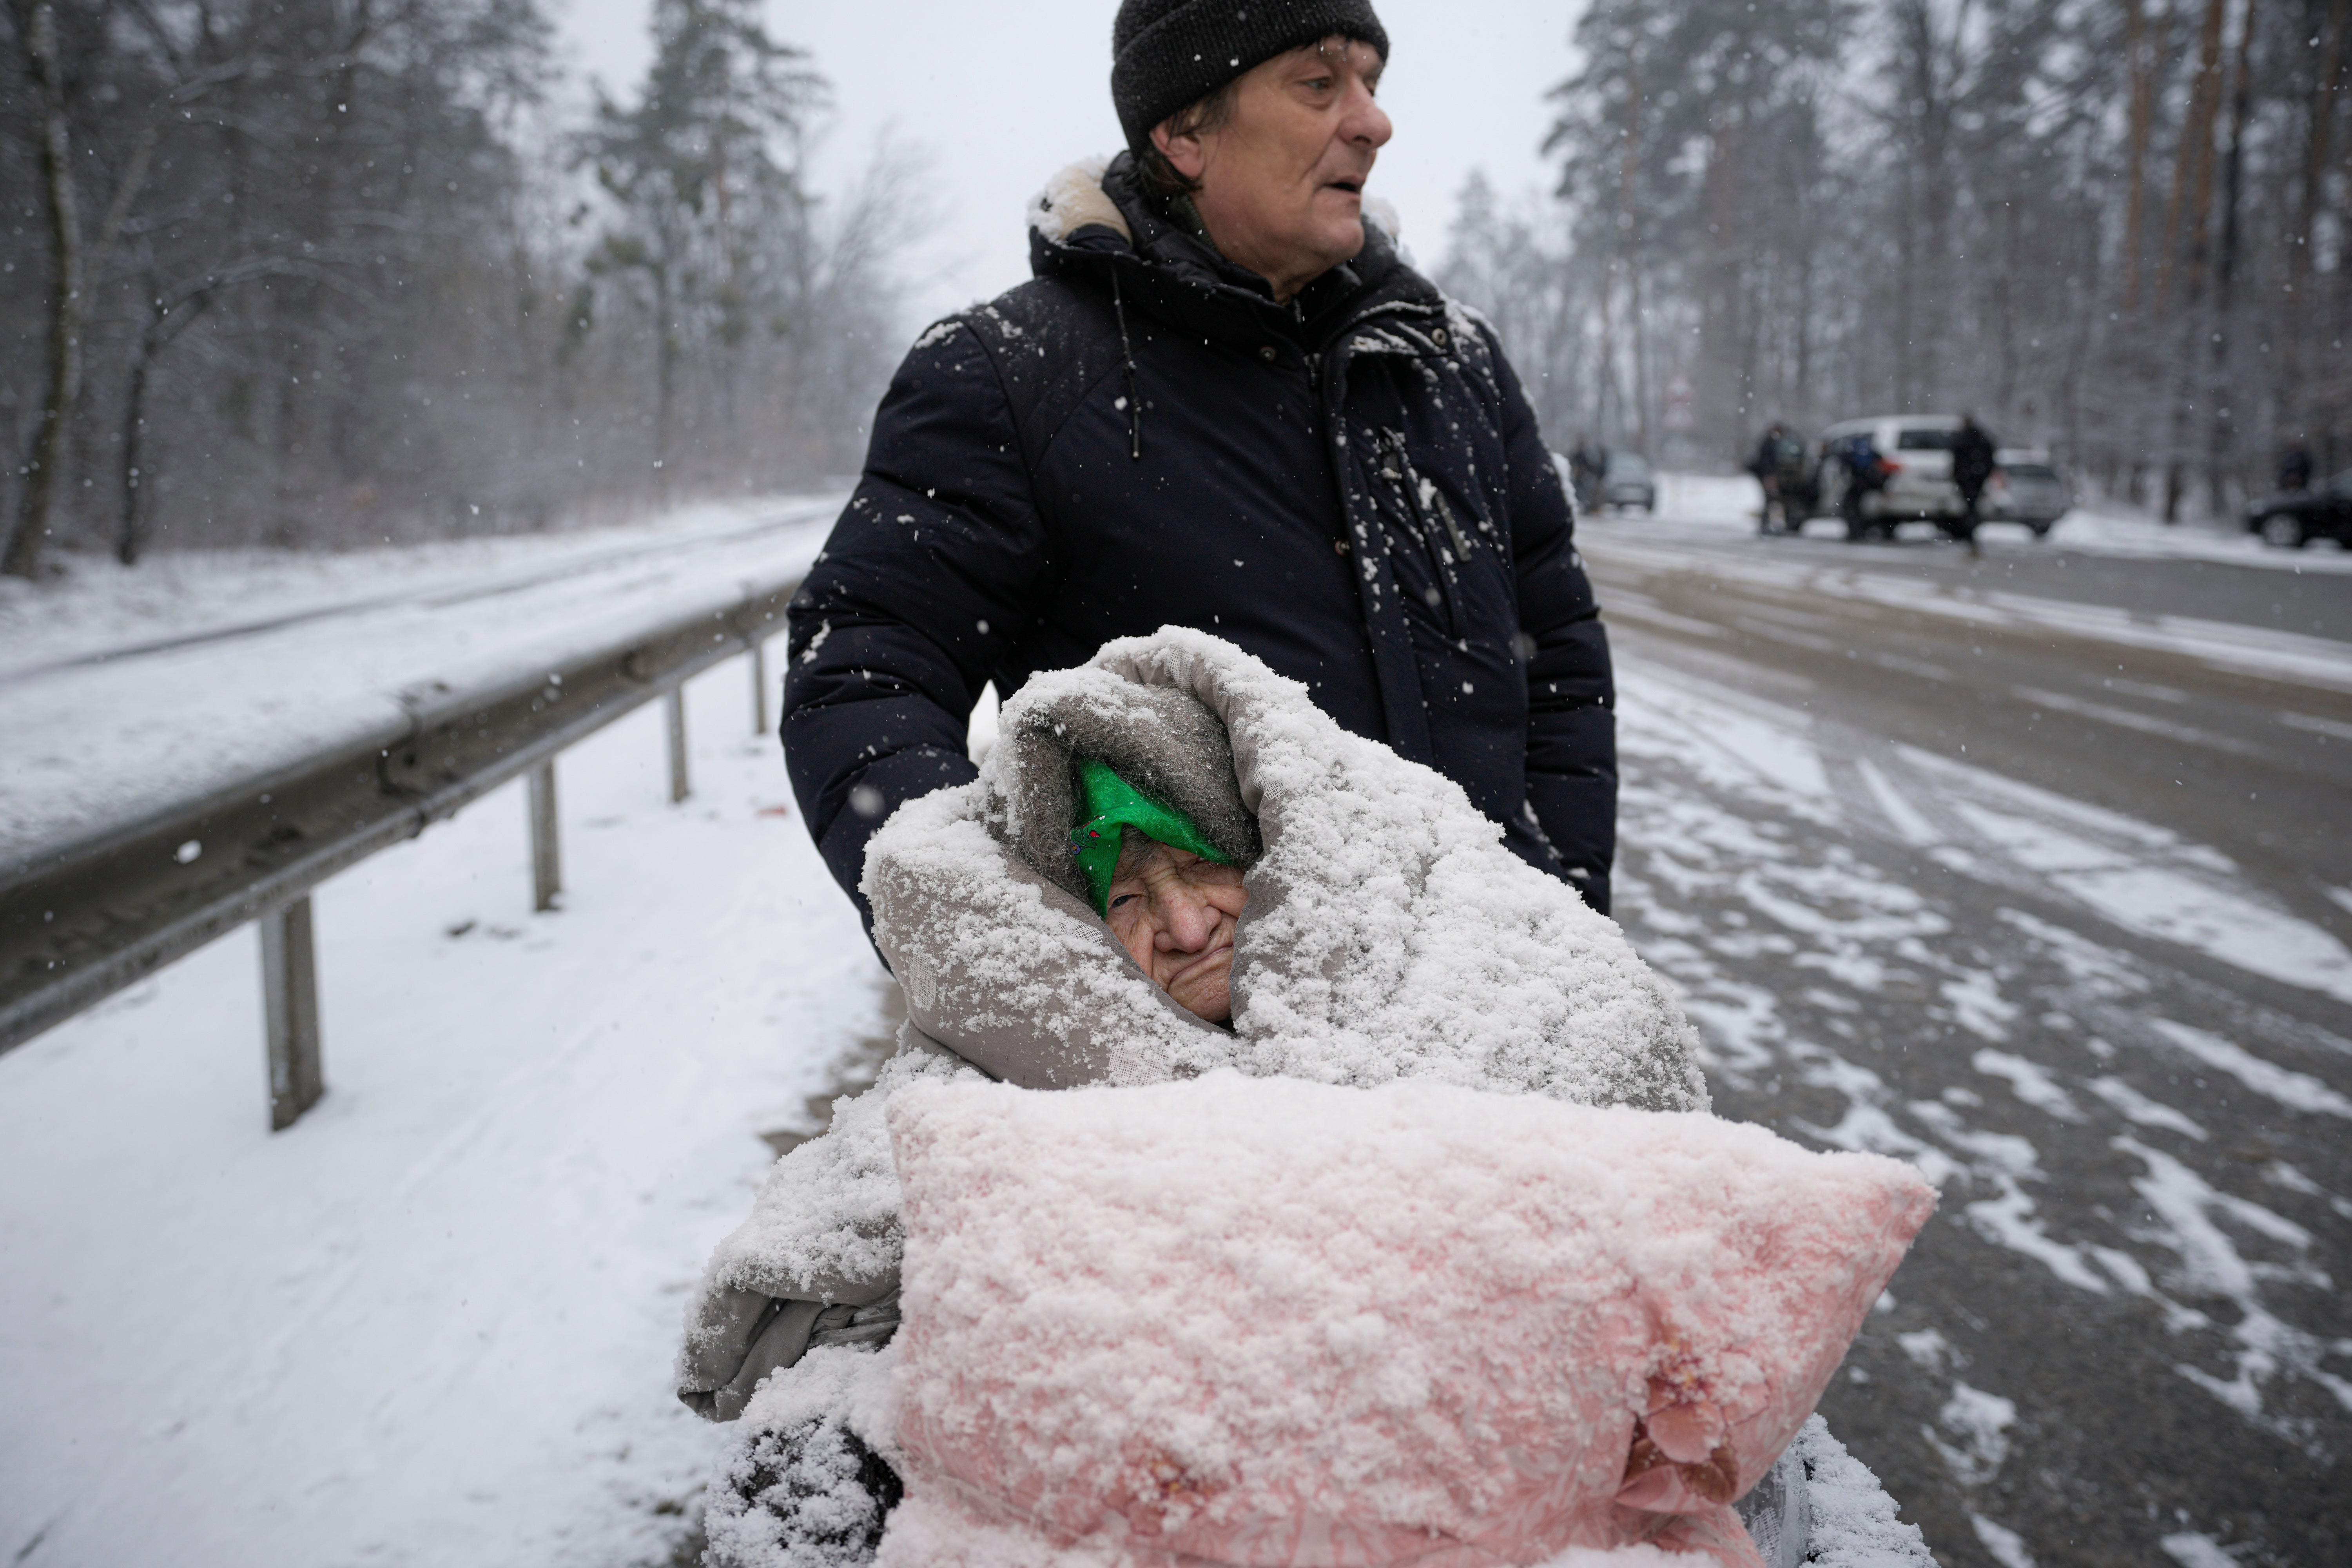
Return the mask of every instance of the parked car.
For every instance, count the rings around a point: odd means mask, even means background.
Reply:
[[[2252,501],[2247,507],[2246,521],[2248,531],[2259,534],[2268,544],[2282,548],[2298,548],[2316,539],[2331,538],[2352,549],[2352,469],[2347,469],[2318,489],[2276,494]]]
[[[1896,523],[1927,520],[1953,533],[1965,510],[1959,493],[1951,477],[1951,447],[1962,422],[1958,416],[1874,416],[1843,422],[1826,428],[1822,438],[1822,456],[1816,475],[1815,515],[1838,515],[1849,479],[1843,462],[1834,455],[1847,437],[1864,434],[1891,471],[1885,486],[1860,498],[1864,526],[1891,534]]]
[[[1996,453],[1996,468],[1981,500],[1980,511],[1984,520],[2023,523],[2038,537],[2044,536],[2071,506],[2070,489],[2047,452],[2037,448],[2002,448]]]
[[[1613,452],[1608,455],[1599,483],[1598,503],[1600,507],[1639,507],[1647,513],[1654,513],[1656,507],[1656,475],[1645,458],[1633,453]]]

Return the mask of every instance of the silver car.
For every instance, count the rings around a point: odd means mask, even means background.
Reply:
[[[2045,535],[2071,507],[2071,491],[2046,450],[2036,448],[2002,448],[1996,453],[1996,468],[1980,501],[1984,519],[2023,523],[2038,537]]]
[[[1603,508],[1640,508],[1646,513],[1655,513],[1657,499],[1656,475],[1645,458],[1633,453],[1614,452],[1608,454],[1598,487],[1598,504]]]

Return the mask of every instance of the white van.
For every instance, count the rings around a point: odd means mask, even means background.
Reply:
[[[1951,447],[1962,422],[1958,416],[1913,415],[1880,416],[1847,421],[1831,426],[1822,434],[1815,515],[1839,516],[1849,477],[1839,453],[1845,438],[1864,434],[1893,470],[1885,488],[1862,496],[1860,509],[1865,524],[1891,533],[1894,525],[1906,521],[1931,521],[1949,532],[1966,510],[1951,472]]]

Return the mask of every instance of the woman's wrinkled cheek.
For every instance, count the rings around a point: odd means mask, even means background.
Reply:
[[[1227,948],[1224,962],[1211,971],[1186,983],[1181,994],[1171,990],[1171,996],[1192,1013],[1209,1022],[1222,1024],[1229,1022],[1231,1017],[1230,988],[1232,966],[1232,950]]]

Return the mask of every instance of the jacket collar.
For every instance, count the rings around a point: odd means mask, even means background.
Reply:
[[[1028,208],[1033,268],[1034,274],[1089,283],[1115,274],[1127,300],[1156,319],[1219,339],[1254,343],[1278,337],[1309,353],[1323,351],[1340,332],[1377,309],[1399,303],[1440,308],[1443,296],[1403,260],[1378,210],[1367,213],[1365,246],[1357,257],[1312,281],[1290,302],[1277,304],[1265,279],[1222,257],[1202,237],[1174,220],[1138,187],[1132,155],[1122,152],[1116,159],[1076,163],[1059,173]]]

